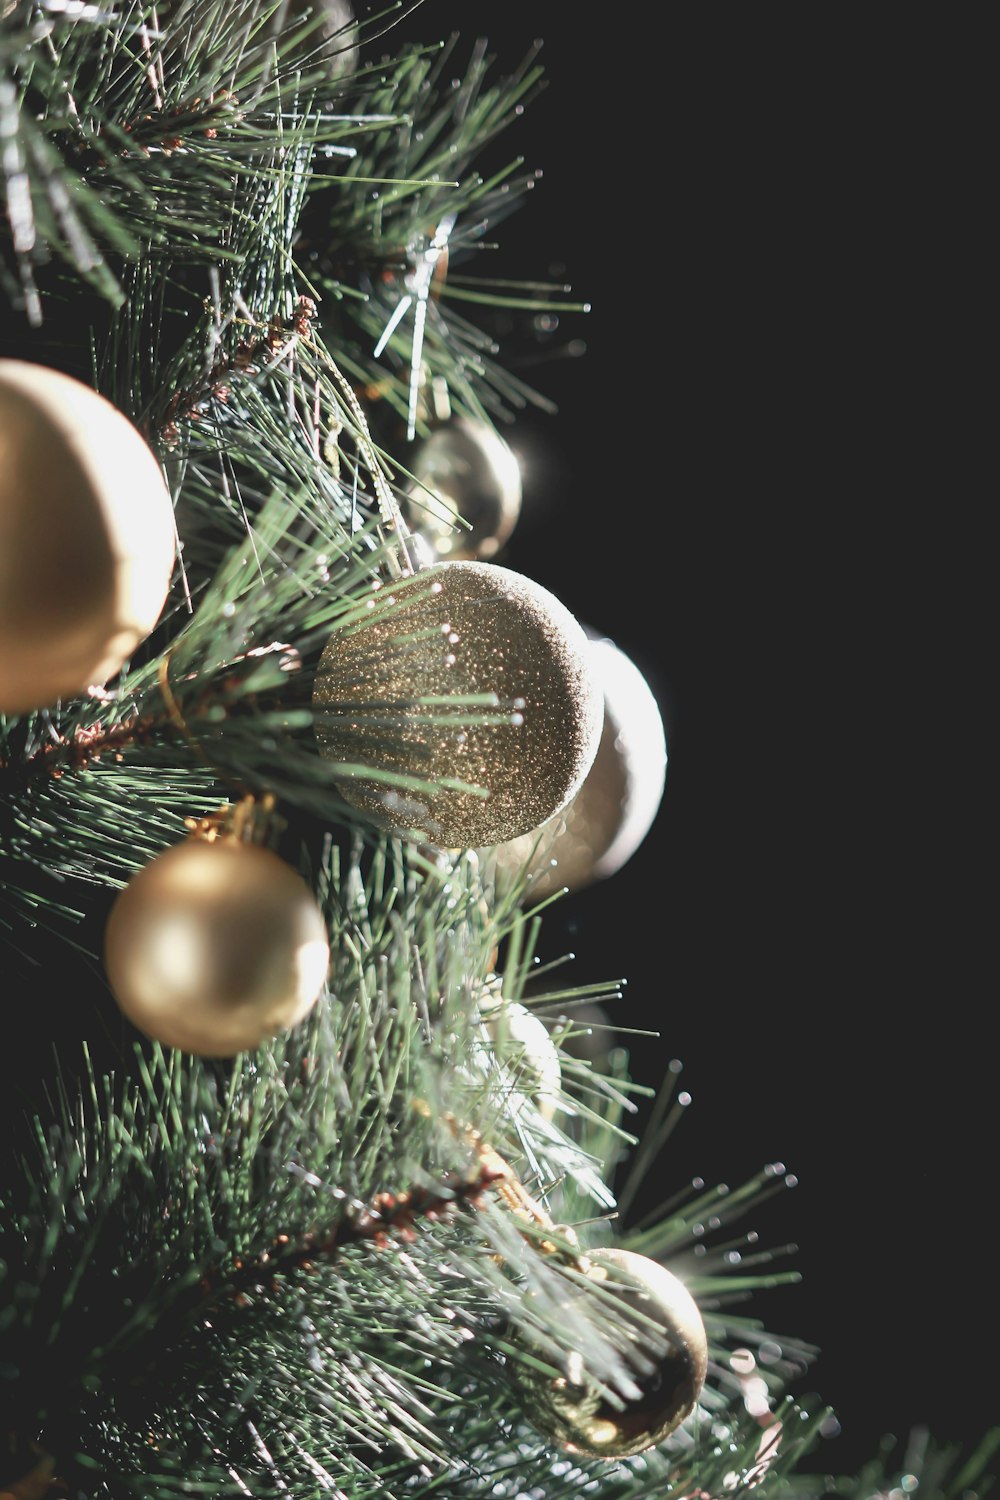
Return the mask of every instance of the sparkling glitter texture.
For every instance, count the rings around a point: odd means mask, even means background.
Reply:
[[[317,740],[323,756],[345,768],[344,797],[384,826],[415,830],[440,847],[489,846],[539,827],[573,798],[594,761],[603,723],[603,694],[590,664],[585,632],[564,605],[536,582],[503,567],[471,561],[440,563],[397,585],[379,590],[365,619],[335,632],[321,656],[314,692]],[[365,768],[388,774],[384,783],[365,776]],[[475,695],[486,701],[471,705],[460,700]]]

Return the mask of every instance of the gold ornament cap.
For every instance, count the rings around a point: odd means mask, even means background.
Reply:
[[[589,1274],[614,1293],[632,1341],[624,1350],[624,1362],[631,1375],[632,1393],[621,1394],[621,1405],[611,1402],[581,1369],[554,1381],[526,1373],[517,1376],[533,1397],[528,1417],[539,1431],[569,1451],[597,1458],[621,1459],[655,1447],[679,1427],[694,1411],[707,1373],[708,1349],[704,1325],[693,1297],[680,1280],[659,1263],[633,1252],[615,1248],[589,1251]]]
[[[377,593],[367,618],[335,632],[321,655],[314,689],[315,733],[322,755],[344,767],[343,796],[386,828],[417,831],[429,842],[444,849],[490,846],[538,827],[566,805],[582,784],[597,751],[603,719],[603,698],[588,657],[586,634],[568,609],[545,588],[517,572],[491,564],[472,561],[440,563]],[[385,784],[365,776],[365,766],[386,774]]]
[[[231,837],[210,840],[195,836],[161,853],[136,874],[114,902],[105,933],[105,965],[111,988],[124,1014],[151,1039],[199,1056],[224,1058],[260,1046],[266,1039],[302,1020],[319,998],[329,966],[328,935],[321,911],[304,881],[287,863],[269,849]]]
[[[171,498],[156,457],[137,429],[112,403],[76,379],[46,367],[17,360],[0,360],[0,712],[24,714],[108,681],[157,622],[166,598],[175,556],[175,531]]]

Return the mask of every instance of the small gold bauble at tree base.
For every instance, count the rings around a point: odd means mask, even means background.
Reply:
[[[300,876],[272,850],[225,836],[214,840],[192,837],[160,854],[138,872],[116,899],[105,932],[105,965],[111,988],[123,1013],[151,1039],[196,1055],[221,1058],[260,1046],[266,1039],[302,1021],[321,993],[329,965],[328,933],[316,900]]]
[[[455,414],[431,432],[417,447],[407,466],[417,482],[410,485],[406,503],[407,519],[415,531],[429,542],[438,558],[450,560],[488,560],[496,555],[513,530],[520,513],[522,497],[521,476],[518,461],[509,446],[487,422]],[[469,524],[463,527],[456,518]]]
[[[520,877],[526,866],[529,876],[523,899],[538,900],[565,886],[575,891],[614,874],[632,857],[651,827],[661,804],[665,783],[667,756],[664,728],[657,701],[640,671],[625,653],[607,638],[591,637],[588,643],[591,661],[604,695],[604,727],[594,763],[574,800],[543,829],[500,846],[496,853],[496,871],[502,881]]]
[[[542,1021],[521,1003],[503,998],[498,984],[484,989],[477,1002],[478,1009],[498,1063],[509,1080],[511,1089],[533,1101],[541,1117],[551,1121],[558,1107],[561,1090],[561,1068],[555,1043]]]
[[[572,1378],[551,1379],[518,1366],[516,1377],[531,1397],[525,1414],[540,1433],[567,1450],[594,1458],[619,1459],[643,1452],[663,1441],[693,1413],[706,1377],[708,1352],[705,1330],[697,1305],[686,1287],[664,1267],[646,1257],[619,1248],[590,1251],[591,1275],[596,1279],[611,1273],[604,1285],[614,1291],[634,1340],[623,1355],[638,1391],[622,1397],[622,1406],[615,1405],[588,1379],[585,1370],[570,1367]],[[656,1334],[639,1320],[652,1319],[663,1339],[660,1349],[655,1346]],[[600,1303],[590,1304],[590,1317],[596,1316]]]
[[[538,827],[561,809],[578,790],[596,754],[603,717],[603,698],[591,668],[583,629],[562,603],[535,581],[496,565],[473,562],[442,562],[374,594],[367,617],[334,633],[321,655],[313,695],[316,740],[323,756],[343,768],[342,795],[384,827],[416,831],[436,847],[463,848],[492,845]],[[401,778],[393,786],[364,775],[367,767]],[[459,695],[480,695],[479,707],[454,701]],[[426,786],[404,780],[418,777]]]
[[[81,693],[110,679],[156,623],[166,598],[175,556],[175,532],[171,499],[158,463],[141,434],[116,407],[81,382],[46,367],[15,360],[0,360],[0,712],[25,713]]]

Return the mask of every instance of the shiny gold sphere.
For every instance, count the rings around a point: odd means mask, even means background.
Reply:
[[[436,428],[418,446],[407,464],[416,482],[410,486],[406,502],[406,518],[415,531],[428,541],[437,557],[449,560],[487,560],[494,557],[511,533],[521,512],[522,488],[519,464],[512,450],[488,422],[455,415]]]
[[[367,617],[335,632],[323,652],[314,686],[315,733],[322,755],[344,768],[343,796],[384,826],[419,831],[429,843],[446,848],[488,846],[536,828],[561,809],[579,788],[596,754],[603,717],[602,697],[588,662],[586,636],[574,617],[548,590],[516,572],[481,562],[440,563],[375,594]],[[365,774],[366,768],[384,772],[389,781],[380,783]],[[459,695],[477,695],[480,701],[471,705],[456,701]]]
[[[305,882],[279,856],[262,847],[227,838],[210,841],[193,837],[163,852],[138,872],[116,899],[108,921],[105,940],[105,965],[111,988],[124,1014],[146,1035],[162,1044],[205,1057],[226,1057],[258,1047],[265,1039],[302,1021],[321,993],[329,963],[328,937],[323,917]]]
[[[636,665],[612,641],[594,636],[588,640],[589,657],[604,694],[604,727],[595,760],[574,800],[542,829],[501,845],[496,852],[496,871],[500,881],[513,881],[527,871],[529,878],[523,898],[534,901],[564,887],[575,891],[614,874],[629,860],[650,830],[662,800],[668,759],[663,723],[655,697]]]
[[[171,499],[158,463],[139,432],[116,407],[81,382],[46,367],[15,360],[0,360],[0,712],[24,713],[82,693],[112,677],[156,623],[166,598],[175,555],[175,534]]]
[[[573,1378],[550,1380],[519,1366],[517,1377],[532,1398],[525,1413],[538,1431],[568,1451],[596,1458],[621,1459],[657,1446],[693,1413],[706,1377],[708,1353],[705,1330],[697,1305],[685,1286],[667,1269],[644,1256],[620,1249],[590,1251],[593,1278],[614,1292],[632,1340],[623,1355],[637,1394],[621,1394],[622,1406],[611,1403],[580,1369],[572,1372]],[[639,1319],[652,1319],[662,1337],[657,1348],[654,1335]]]

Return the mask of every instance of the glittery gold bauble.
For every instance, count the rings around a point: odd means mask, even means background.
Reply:
[[[21,713],[51,705],[109,680],[156,623],[166,597],[175,554],[175,534],[171,500],[158,463],[136,428],[108,401],[77,380],[42,366],[14,360],[0,360],[0,712]]]
[[[622,1353],[633,1383],[632,1392],[621,1392],[622,1407],[612,1403],[588,1378],[585,1370],[569,1361],[569,1377],[553,1380],[530,1372],[529,1366],[516,1366],[517,1377],[531,1397],[525,1413],[540,1433],[569,1451],[597,1458],[621,1459],[655,1447],[687,1419],[695,1409],[707,1370],[707,1339],[699,1310],[687,1288],[670,1272],[647,1257],[619,1249],[591,1251],[592,1276],[614,1293],[631,1341]],[[663,1338],[658,1344],[655,1334],[643,1320],[653,1320]]]
[[[418,446],[408,465],[417,483],[410,486],[406,504],[407,519],[414,530],[428,541],[438,557],[450,560],[488,560],[494,556],[513,531],[521,509],[522,487],[518,461],[509,446],[487,422],[455,415],[438,427]],[[469,524],[465,527],[456,518]]]
[[[231,838],[190,838],[160,854],[134,876],[112,907],[105,938],[105,964],[111,988],[123,1012],[143,1033],[162,1044],[207,1057],[226,1057],[258,1046],[268,1037],[301,1021],[317,1000],[327,973],[330,953],[323,916],[305,882],[278,856],[266,848]]]
[[[512,1093],[511,1103],[516,1107],[518,1095],[532,1099],[540,1115],[547,1120],[552,1119],[558,1106],[561,1090],[561,1070],[556,1046],[544,1023],[526,1007],[518,1002],[503,999],[499,986],[485,989],[477,1003],[495,1058]]]
[[[570,804],[540,831],[503,844],[497,851],[497,874],[506,881],[520,876],[526,864],[530,878],[524,890],[525,899],[535,900],[563,887],[578,890],[615,873],[630,859],[649,831],[661,803],[665,781],[667,757],[664,729],[656,699],[635,664],[608,639],[591,638],[588,643],[590,659],[604,694],[604,726],[596,758],[579,792]]]
[[[585,633],[563,604],[537,583],[512,571],[482,562],[440,563],[374,595],[367,618],[335,632],[322,653],[313,696],[316,737],[323,756],[344,767],[343,796],[385,826],[418,831],[431,843],[446,848],[486,846],[520,835],[548,820],[576,793],[592,763],[601,734],[602,696],[589,666]],[[396,782],[382,785],[365,774],[366,768],[387,773]],[[478,704],[456,702],[459,695],[477,695]]]

